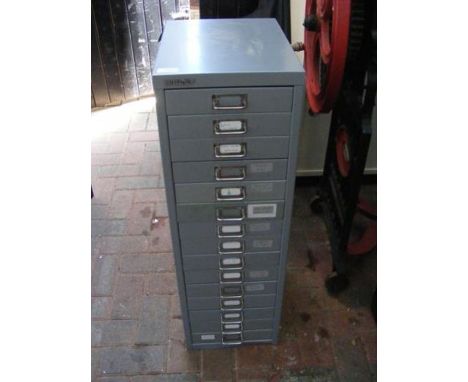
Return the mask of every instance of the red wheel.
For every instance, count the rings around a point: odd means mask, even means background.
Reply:
[[[313,112],[317,113],[330,111],[340,91],[347,56],[351,9],[351,0],[306,0],[305,14],[306,18],[304,38],[304,64],[306,72],[306,88],[308,103]]]

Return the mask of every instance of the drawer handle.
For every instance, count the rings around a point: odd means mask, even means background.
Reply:
[[[246,156],[247,151],[245,143],[241,143],[237,144],[214,144],[214,153],[216,158],[241,158]]]
[[[240,271],[233,272],[231,271],[221,271],[220,280],[221,283],[238,283],[242,282],[242,272]]]
[[[247,133],[247,121],[243,120],[217,120],[213,121],[214,129],[214,135],[241,135]]]
[[[242,285],[230,285],[226,286],[222,286],[221,289],[220,293],[221,297],[239,297],[239,298],[243,296],[243,292]],[[233,319],[233,317],[230,318]],[[240,315],[239,318],[240,320]]]
[[[221,270],[230,269],[242,269],[243,267],[243,261],[241,257],[221,257],[220,262],[220,268]]]
[[[216,181],[231,181],[244,180],[246,177],[246,168],[244,167],[216,167],[215,170],[215,175]],[[240,175],[241,176],[223,176],[222,174],[222,170],[227,168],[234,169],[239,169]]]
[[[242,298],[221,298],[221,309],[224,310],[241,310],[243,305]]]
[[[239,333],[225,334],[223,332],[222,339],[222,344],[225,345],[238,345],[242,344],[242,334],[240,331]]]
[[[234,187],[216,188],[216,200],[219,201],[240,201],[245,199],[246,197],[245,187],[241,186],[243,187]]]
[[[240,323],[223,323],[222,326],[222,331],[227,333],[234,332],[240,333],[242,330],[242,323],[238,322]]]
[[[244,251],[244,245],[243,241],[223,241],[225,242],[220,242],[218,245],[218,253],[221,254],[242,254]]]
[[[226,312],[222,312],[222,322],[242,322],[243,319],[241,311],[236,312],[224,311]]]
[[[225,94],[223,95],[212,95],[212,106],[213,110],[239,110],[246,109],[248,104],[247,98],[247,94]],[[223,98],[227,100],[231,99],[231,103],[233,101],[237,103],[231,105],[222,105],[222,100]]]
[[[236,225],[222,225],[218,226],[218,238],[242,238],[244,235],[244,226],[243,224],[240,224]]]
[[[245,219],[245,212],[244,208],[240,207],[242,208],[232,208],[228,209],[218,208],[216,210],[216,215],[217,221],[241,221]],[[228,217],[224,215],[227,210],[235,211],[239,213],[239,217],[233,216],[235,217]],[[224,214],[223,213],[225,210]]]

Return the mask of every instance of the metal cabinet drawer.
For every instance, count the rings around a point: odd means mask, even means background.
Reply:
[[[251,203],[239,202],[204,204],[177,204],[177,217],[179,222],[209,222],[217,221],[221,223],[235,222],[240,223],[247,221],[261,219],[282,219],[284,211],[284,201],[272,201],[270,202],[253,202]]]
[[[263,87],[241,88],[229,88],[165,90],[166,110],[167,115],[208,114],[224,114],[254,112],[290,112],[292,108],[293,87]]]
[[[218,238],[216,234],[214,234],[210,237],[206,237],[206,240],[198,239],[192,235],[188,236],[181,235],[181,245],[183,256],[189,255],[208,254],[223,253],[228,252],[224,248],[232,244],[240,247],[239,252],[245,253],[260,252],[266,252],[279,251],[281,243],[281,235],[271,235],[240,237],[226,237]]]
[[[287,159],[273,159],[271,160],[259,160],[239,161],[235,160],[223,163],[210,161],[208,162],[176,162],[172,164],[174,180],[175,184],[184,183],[209,182],[216,182],[223,184],[224,182],[242,180],[249,181],[272,180],[282,180],[286,179],[287,167]]]
[[[218,284],[220,283],[212,284],[194,284],[186,286],[186,295],[189,297],[214,297],[222,295],[222,296],[243,295],[273,294],[277,293],[277,283],[273,281],[271,282],[254,282],[238,284]]]
[[[190,324],[193,333],[214,332],[220,332],[222,329],[222,324],[220,320],[211,321],[201,320],[192,320]],[[261,320],[248,320],[242,321],[240,325],[243,330],[272,330],[273,324],[273,319],[263,319]]]
[[[185,279],[186,284],[202,284],[224,282],[230,283],[237,282],[272,281],[277,281],[278,270],[277,267],[269,267],[265,266],[251,269],[235,270],[194,270],[184,271]]]
[[[268,342],[272,341],[272,330],[243,330],[241,339],[242,337],[241,343],[243,342],[247,343],[250,342]],[[223,343],[223,335],[219,332],[215,333],[207,332],[209,333],[196,333],[192,335],[192,339],[195,344],[208,343]],[[224,343],[224,344],[228,345],[228,343]]]
[[[275,236],[281,236],[282,220],[265,220],[257,221],[251,220],[244,222],[208,222],[186,223],[179,223],[179,230],[180,234],[184,239],[192,242],[197,240],[200,242],[208,241],[214,237],[219,239],[242,238],[245,240],[252,237]],[[214,248],[210,245],[204,246],[202,243],[199,248]]]
[[[290,113],[257,113],[253,114],[243,113],[241,114],[207,115],[190,115],[172,116],[168,117],[168,124],[169,134],[171,139],[194,139],[218,137],[223,137],[242,136],[246,137],[265,136],[288,136],[290,128]]]
[[[271,181],[245,182],[237,181],[239,182],[211,183],[195,183],[175,184],[175,190],[177,203],[200,203],[229,202],[243,200],[247,201],[270,200],[279,200],[284,199],[286,183],[285,181]]]
[[[210,310],[222,308],[224,307],[223,303],[227,303],[232,302],[239,303],[239,305],[231,305],[233,309],[254,308],[264,308],[274,306],[276,295],[252,295],[240,297],[228,297],[224,298],[218,297],[187,297],[188,306],[190,310]],[[225,309],[229,309],[228,304]]]
[[[228,312],[223,312],[219,309],[212,310],[199,310],[189,311],[189,316],[191,321],[216,321],[220,322],[222,321],[227,322],[230,320],[225,318],[227,314],[231,314]],[[239,314],[240,320],[246,320],[273,319],[274,315],[274,310],[273,306],[268,308],[244,309]],[[236,319],[237,322],[239,319]]]
[[[197,255],[187,256],[183,258],[183,264],[184,270],[190,270],[237,269],[241,267],[245,267],[249,268],[254,267],[273,267],[279,264],[280,252],[265,252],[263,253],[237,254],[225,255],[214,254],[212,255]],[[238,259],[240,262],[234,261]],[[234,264],[231,266],[228,264]]]
[[[289,137],[254,137],[250,138],[244,137],[231,137],[227,138],[189,139],[171,140],[170,145],[172,162],[206,161],[211,160],[216,161],[224,161],[244,159],[279,159],[288,157],[289,147]]]

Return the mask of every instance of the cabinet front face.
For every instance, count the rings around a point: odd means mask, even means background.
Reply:
[[[168,112],[168,133],[174,179],[175,199],[187,308],[192,315],[196,313],[202,317],[190,320],[191,339],[194,346],[202,347],[206,345],[229,346],[252,342],[268,342],[273,340],[274,315],[255,318],[256,309],[268,309],[273,313],[276,304],[281,253],[282,232],[287,180],[286,172],[288,161],[291,123],[292,87],[273,89],[263,88],[180,90],[166,92],[166,108]],[[254,317],[245,318],[244,312],[253,310]],[[205,312],[216,312],[213,317],[203,318]],[[168,102],[177,103],[169,107]]]
[[[264,71],[267,66],[286,62],[294,55],[286,41],[272,21],[232,21],[228,25],[242,23],[257,31],[259,24],[270,25],[257,39],[269,39],[273,33],[284,48],[282,60],[270,61],[250,53],[240,65],[239,73],[230,72],[223,76],[223,67],[217,72],[178,74],[171,73],[179,66],[167,65],[156,70],[173,76],[156,75],[154,79],[165,184],[181,306],[187,345],[193,348],[207,348],[226,347],[252,343],[273,343],[277,340],[281,310],[294,185],[298,134],[304,101],[304,86],[296,79],[303,74],[301,68],[286,69],[282,72]],[[225,58],[219,50],[204,51],[201,43],[200,59],[210,70]],[[175,36],[175,27],[183,29],[181,24],[170,24],[164,33]],[[172,61],[168,48],[162,63]],[[202,19],[201,24],[219,23]],[[203,40],[203,32],[200,28],[198,38]],[[266,51],[258,51],[259,55],[267,55]]]
[[[157,116],[165,121],[160,125],[163,154],[166,184],[168,191],[169,213],[171,221],[183,315],[186,322],[187,341],[192,348],[204,348],[234,346],[242,344],[274,342],[277,335],[281,307],[292,193],[291,161],[295,154],[291,150],[291,139],[296,140],[293,119],[292,98],[295,87],[282,87],[276,96],[269,90],[264,97],[259,97],[265,89],[250,88],[234,89],[171,90],[165,92],[165,113]],[[219,95],[219,101],[212,101],[214,93]],[[243,107],[244,93],[248,105]],[[279,99],[277,106],[270,106]]]

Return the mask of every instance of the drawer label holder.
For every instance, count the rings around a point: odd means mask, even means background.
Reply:
[[[246,121],[242,120],[218,120],[213,122],[215,135],[236,135],[245,134],[247,131],[247,125]]]
[[[214,144],[214,154],[216,158],[241,158],[246,156],[247,150],[246,143],[240,143],[236,144]]]

